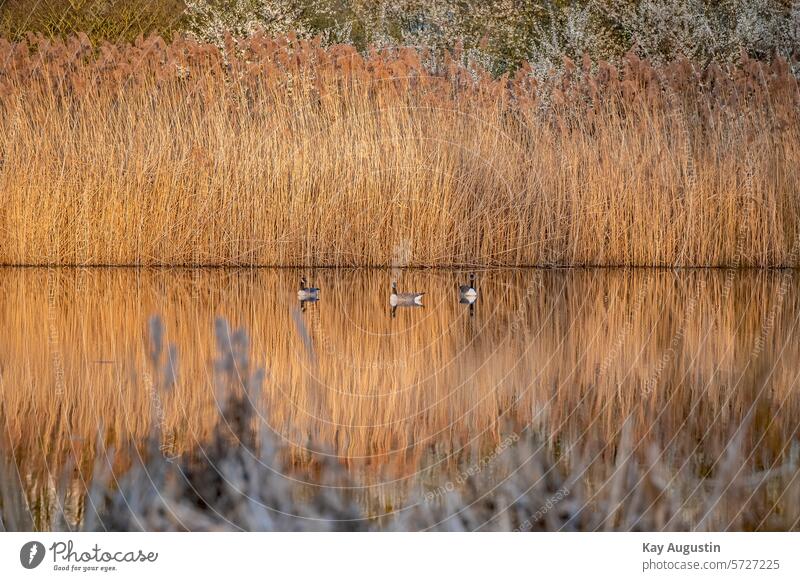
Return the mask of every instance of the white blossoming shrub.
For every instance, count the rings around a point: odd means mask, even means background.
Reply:
[[[596,3],[591,3],[584,6],[571,5],[560,11],[551,10],[547,25],[537,24],[534,28],[536,35],[527,59],[531,66],[534,76],[541,78],[547,76],[553,71],[562,70],[565,57],[575,60],[580,59],[585,53],[596,59],[612,59],[615,52],[615,43],[612,33],[602,25]]]
[[[464,0],[187,0],[187,30],[199,39],[221,45],[227,31],[234,36],[247,36],[257,30],[273,35],[321,36],[326,43],[351,43],[362,49],[369,47],[412,46],[430,49],[433,55],[460,47],[464,57],[498,73],[513,69],[524,60],[532,63],[534,74],[541,75],[561,68],[565,56],[577,61],[586,52],[594,59],[614,60],[632,49],[657,63],[683,56],[699,62],[734,62],[743,52],[755,58],[769,58],[776,54],[800,60],[800,0],[582,0],[578,1]],[[432,63],[441,62],[434,56]]]
[[[276,36],[294,32],[299,35],[306,35],[307,31],[302,18],[301,3],[294,0],[186,0],[186,14],[187,30],[191,35],[200,40],[222,46],[227,33],[235,37],[246,37],[262,29],[266,34]]]
[[[705,0],[645,0],[633,3],[617,0],[608,15],[613,25],[623,32],[626,41],[643,55],[655,61],[670,60],[680,56],[703,62],[711,61],[728,62],[736,60],[743,51],[754,57],[769,58],[775,53],[788,57],[798,49],[797,27],[800,22],[800,2],[792,0],[789,6],[779,0],[724,0],[712,3]]]

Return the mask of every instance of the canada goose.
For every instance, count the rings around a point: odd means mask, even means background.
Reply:
[[[392,281],[392,289],[390,297],[390,306],[394,307],[401,306],[423,306],[422,302],[422,298],[425,293],[411,292],[397,293],[397,285],[396,281]]]
[[[475,284],[476,277],[474,273],[469,274],[469,283],[465,285],[460,285],[459,288],[460,303],[465,304],[473,304],[477,300],[478,294]]]
[[[319,300],[319,288],[313,287],[306,287],[307,282],[305,277],[301,277],[300,282],[300,287],[297,294],[298,298],[301,302],[311,302]]]

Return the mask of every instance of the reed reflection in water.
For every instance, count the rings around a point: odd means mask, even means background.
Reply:
[[[4,427],[3,452],[20,470],[24,491],[40,528],[48,528],[60,474],[71,465],[72,517],[81,519],[81,491],[92,476],[99,429],[105,445],[122,450],[127,444],[143,442],[155,421],[162,432],[162,450],[171,456],[187,452],[207,441],[220,418],[214,386],[215,320],[220,316],[249,334],[252,365],[266,370],[259,410],[295,465],[313,464],[315,456],[330,454],[341,460],[357,484],[359,498],[371,516],[401,509],[411,494],[442,487],[513,434],[538,433],[557,457],[568,463],[576,446],[593,447],[600,460],[585,478],[608,476],[625,424],[634,443],[656,446],[665,462],[700,476],[709,473],[740,425],[744,431],[741,454],[749,472],[766,470],[787,457],[798,430],[797,361],[798,273],[793,271],[653,270],[503,270],[478,273],[480,296],[473,311],[459,302],[458,285],[466,281],[466,271],[402,270],[400,287],[426,291],[425,308],[399,308],[392,318],[388,299],[394,273],[382,270],[316,270],[308,281],[321,288],[319,301],[300,311],[296,293],[301,270],[153,269],[0,269],[0,410]],[[147,322],[159,315],[169,365],[156,370],[149,360],[153,346]],[[131,458],[119,453],[114,470],[123,473]],[[168,397],[158,397],[155,385],[171,385]]]

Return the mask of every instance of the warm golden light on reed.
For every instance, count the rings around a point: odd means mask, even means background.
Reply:
[[[91,47],[85,39],[0,43],[0,192],[0,264],[154,265],[391,265],[401,244],[409,246],[405,265],[798,265],[800,136],[798,83],[781,60],[769,65],[746,60],[737,69],[697,71],[684,61],[657,69],[631,56],[621,71],[603,63],[590,71],[569,65],[564,79],[536,85],[524,68],[513,78],[494,79],[449,60],[435,75],[420,65],[424,55],[407,49],[359,55],[351,46],[324,48],[316,42],[256,38],[229,44],[225,57],[214,47],[180,39],[168,44],[157,38],[126,46]]]

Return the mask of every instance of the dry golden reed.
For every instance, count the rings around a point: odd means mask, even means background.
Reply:
[[[425,64],[427,55],[410,49],[374,50],[365,56],[348,46],[322,47],[319,42],[255,37],[241,41],[228,40],[225,51],[181,38],[169,43],[155,37],[128,45],[93,46],[84,35],[62,42],[32,36],[19,44],[0,41],[0,264],[117,265],[389,265],[604,265],[771,266],[800,264],[796,247],[800,233],[800,100],[798,82],[781,59],[769,64],[744,59],[736,69],[698,68],[683,60],[657,69],[630,54],[621,66],[568,62],[563,76],[538,83],[525,66],[513,77],[493,78],[456,55],[434,68]]]

